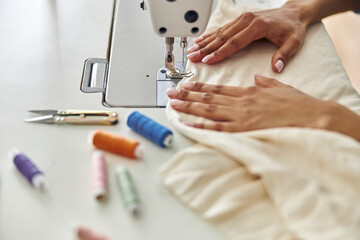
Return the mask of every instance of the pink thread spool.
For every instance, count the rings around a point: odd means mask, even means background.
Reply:
[[[76,233],[77,237],[81,240],[111,240],[111,239],[96,232],[84,226],[80,225],[76,227]]]
[[[98,200],[102,200],[106,198],[108,193],[107,174],[106,163],[104,155],[101,151],[95,151],[92,155],[92,190],[94,197]]]

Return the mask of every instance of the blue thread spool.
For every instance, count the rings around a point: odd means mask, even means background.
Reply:
[[[170,130],[151,119],[144,115],[136,111],[134,111],[129,115],[127,120],[127,124],[132,130],[145,137],[156,144],[161,147],[168,147],[171,145],[173,138],[173,134]]]
[[[9,155],[10,157],[13,161],[15,165],[20,172],[29,182],[36,190],[44,190],[46,186],[46,181],[43,172],[39,170],[36,166],[26,155],[22,153],[17,149],[13,148],[15,149],[10,150]]]

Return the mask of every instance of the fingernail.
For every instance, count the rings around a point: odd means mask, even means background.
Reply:
[[[200,51],[196,51],[196,52],[189,53],[187,56],[188,58],[192,58],[198,56],[200,53]]]
[[[172,99],[171,102],[171,106],[175,108],[176,108],[182,105],[184,102],[180,100],[176,99]]]
[[[194,86],[195,82],[193,81],[185,81],[181,83],[181,85],[183,88],[190,89]]]
[[[195,45],[191,47],[188,49],[188,53],[190,53],[198,50],[199,49],[199,45],[195,44]]]
[[[169,97],[173,97],[177,96],[178,92],[178,90],[174,89],[168,89],[167,88],[166,93]]]
[[[203,64],[204,63],[205,63],[212,59],[213,58],[213,54],[210,54],[206,56],[202,59]]]
[[[278,60],[275,64],[275,66],[279,73],[281,72],[284,67],[284,62],[282,60]]]
[[[183,122],[183,124],[190,127],[194,127],[195,125],[195,124],[187,122]]]
[[[264,77],[266,77],[264,75],[256,73],[255,76]]]
[[[199,37],[193,40],[194,43],[197,43],[203,40],[205,38],[202,36]]]

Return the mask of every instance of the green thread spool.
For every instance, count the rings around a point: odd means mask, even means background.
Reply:
[[[116,168],[116,177],[119,190],[123,201],[125,206],[132,215],[138,215],[140,211],[140,202],[138,194],[136,190],[135,185],[129,172],[124,166],[120,165],[119,164]]]

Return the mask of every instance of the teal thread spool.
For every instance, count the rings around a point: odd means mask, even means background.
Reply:
[[[129,172],[124,166],[118,165],[116,168],[116,177],[119,190],[123,201],[125,206],[132,215],[139,215],[140,211],[140,202],[138,194],[136,190],[135,185]]]

